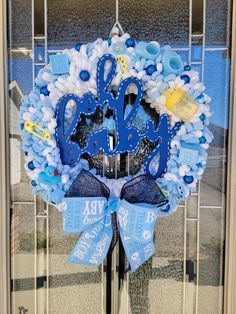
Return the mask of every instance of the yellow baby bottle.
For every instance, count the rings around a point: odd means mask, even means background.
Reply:
[[[166,92],[164,95],[166,96],[166,105],[165,103],[166,108],[170,111],[177,117],[181,120],[184,121],[189,121],[198,110],[198,104],[194,99],[194,98],[189,95],[184,91],[180,89],[176,89],[176,90],[170,92]]]

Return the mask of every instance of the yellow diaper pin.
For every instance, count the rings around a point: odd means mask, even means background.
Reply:
[[[126,75],[127,71],[128,73],[128,65],[127,61],[125,57],[119,55],[119,56],[116,57],[117,62],[120,64],[121,64],[122,68],[122,74],[123,76]]]
[[[27,120],[24,125],[25,130],[39,138],[43,140],[47,141],[51,139],[51,137],[50,133],[45,130],[40,126],[36,124],[29,120]]]

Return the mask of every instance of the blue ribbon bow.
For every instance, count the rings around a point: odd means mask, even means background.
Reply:
[[[148,175],[142,175],[135,178],[125,184],[121,191],[121,198],[114,198],[110,197],[110,192],[107,186],[86,170],[82,170],[73,183],[67,192],[64,199],[67,205],[65,210],[63,210],[63,224],[64,232],[68,234],[82,233],[67,262],[84,265],[99,266],[106,256],[113,239],[113,232],[114,226],[118,228],[121,240],[126,254],[130,264],[131,272],[134,272],[139,266],[153,255],[155,251],[153,240],[154,229],[157,216],[157,207],[164,205],[168,202],[153,178]],[[113,222],[116,215],[115,226]]]

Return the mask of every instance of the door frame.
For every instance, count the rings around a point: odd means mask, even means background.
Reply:
[[[10,220],[9,218],[10,214],[9,207],[10,209],[9,156],[9,139],[8,141],[9,127],[8,89],[7,68],[7,14],[6,1],[1,1],[0,4],[0,93],[0,274],[1,278],[0,283],[0,314],[6,314],[10,313]],[[225,270],[224,293],[224,314],[232,314],[236,313],[236,222],[236,0],[232,0],[232,24],[231,59],[230,103],[229,110],[229,135],[228,146],[227,183],[226,223],[225,254]]]
[[[1,278],[0,283],[0,314],[6,314],[10,313],[10,231],[10,222],[9,217],[10,199],[9,186],[10,188],[9,177],[9,158],[8,121],[8,105],[7,68],[7,16],[6,1],[1,1],[0,4],[0,73],[0,274]]]
[[[224,313],[229,314],[236,313],[236,238],[236,0],[232,0],[232,16],[231,55],[231,64],[230,87],[230,95],[229,118],[228,150],[227,177],[227,189],[226,212],[226,222],[225,245],[225,272],[224,295]]]

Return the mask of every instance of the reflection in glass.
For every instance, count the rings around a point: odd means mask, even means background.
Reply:
[[[203,22],[202,24],[203,18],[203,0],[192,0],[192,34],[202,34],[203,32]]]
[[[198,196],[196,195],[191,195],[186,202],[187,213],[186,214],[187,218],[198,218]]]
[[[197,256],[197,221],[195,220],[190,220],[186,222],[186,234],[187,232],[186,239],[186,270],[185,297],[185,305],[186,313],[190,314],[194,314],[196,309],[196,270],[197,264],[196,266]]]
[[[222,313],[223,295],[223,280],[224,270],[223,266],[224,252],[224,239],[225,217],[225,211],[221,208],[211,208],[203,207],[200,211],[201,222],[200,227],[200,246],[199,269],[199,298],[198,305],[199,313]]]
[[[70,1],[64,0],[47,0],[48,12],[48,44],[54,46],[68,45],[72,44],[73,45],[78,42],[85,43],[96,40],[97,37],[107,38],[115,21],[115,1],[104,0],[100,0],[99,3],[93,0],[81,1],[83,0],[74,0]]]
[[[29,313],[35,313],[34,282],[34,211],[33,206],[27,205],[16,205],[12,207],[11,214],[11,278],[12,282],[11,289],[11,305],[13,313],[19,313],[19,307],[22,306],[27,309]]]
[[[203,37],[202,36],[200,37],[195,36],[193,37],[192,38],[191,55],[192,62],[201,62],[202,60],[203,47],[202,46]]]
[[[230,14],[231,10],[231,6],[232,0],[206,0],[206,28],[205,32],[206,36],[206,46],[218,46],[225,47],[223,46],[229,47],[230,43],[230,35],[231,19]]]
[[[36,217],[35,230],[35,255],[36,253],[35,260],[35,265],[36,285],[36,310],[38,314],[45,313],[47,306],[47,289],[48,285],[47,270],[47,257],[48,259],[47,252],[48,247],[47,236],[47,215],[43,215],[40,217]]]
[[[43,38],[38,38],[40,39],[35,39],[34,42],[35,51],[34,56],[34,62],[37,63],[44,63],[45,61],[45,39]]]
[[[33,0],[34,2],[34,32],[35,36],[44,36],[44,6],[45,2],[41,0]]]
[[[157,223],[155,233],[155,242],[156,252],[154,257],[141,266],[137,272],[129,276],[129,289],[130,313],[182,313],[183,309],[182,299],[183,297],[183,280],[184,276],[183,272],[184,244],[184,208],[180,208],[170,216],[164,218],[160,218]]]
[[[79,235],[68,235],[63,234],[61,214],[53,205],[49,209],[50,216],[49,233],[49,279],[49,307],[50,313],[56,313],[59,309],[63,309],[63,313],[101,313],[102,305],[102,279],[101,268],[81,266],[77,265],[67,264],[66,261],[76,243],[79,238]]]
[[[163,0],[153,1],[148,0],[146,1],[130,1],[120,0],[120,11],[119,15],[121,24],[125,31],[129,32],[136,40],[149,41],[156,40],[163,45],[168,44],[176,46],[184,46],[188,44],[189,34],[189,0],[179,0],[167,1]]]
[[[32,0],[26,0],[22,1],[16,0],[7,1],[9,14],[8,16],[9,32],[10,30],[9,37],[9,44],[12,48],[19,47],[23,47],[29,49],[32,47]]]
[[[24,168],[24,153],[19,150],[20,142],[20,127],[18,123],[19,115],[19,110],[24,93],[29,91],[32,87],[32,62],[28,53],[15,52],[11,54],[11,58],[9,62],[9,77],[11,81],[9,86],[10,116],[10,160],[11,196],[12,201],[17,202],[23,201],[24,202],[33,202],[33,197],[29,183],[29,180],[26,175]],[[26,82],[22,78],[22,74],[24,78],[25,76]]]

